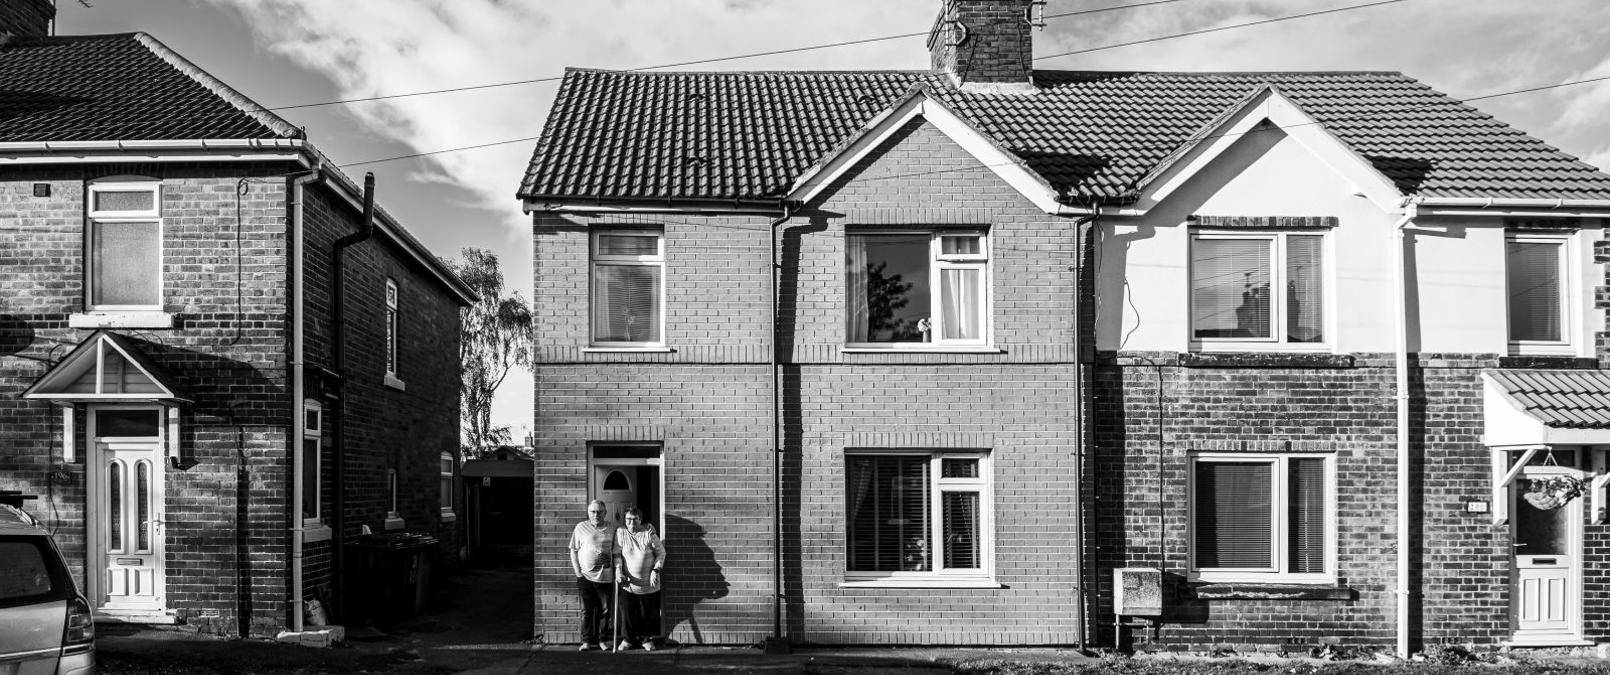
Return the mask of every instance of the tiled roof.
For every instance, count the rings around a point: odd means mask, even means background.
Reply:
[[[0,45],[0,142],[129,141],[223,139],[268,139],[300,136],[300,131],[271,113],[267,113],[146,34],[51,37],[13,37]]]
[[[1488,372],[1493,381],[1500,386],[1504,394],[1522,410],[1548,427],[1590,429],[1610,429],[1610,373],[1596,370],[1496,370]]]
[[[1021,159],[1069,200],[1122,199],[1143,176],[1210,122],[1257,90],[1272,85],[1393,181],[1404,194],[1431,197],[1610,199],[1610,176],[1402,74],[1382,72],[1193,73],[1037,71],[1035,94],[964,92],[935,73],[894,71],[826,72],[649,73],[568,70],[520,190],[525,197],[766,199],[783,196],[797,176],[916,85],[926,84],[939,100]]]

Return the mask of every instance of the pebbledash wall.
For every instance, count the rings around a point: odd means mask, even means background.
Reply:
[[[1263,650],[1331,644],[1390,646],[1396,640],[1397,439],[1391,248],[1395,215],[1369,205],[1303,150],[1283,139],[1247,142],[1223,160],[1238,171],[1210,170],[1143,219],[1105,218],[1096,275],[1099,361],[1094,384],[1095,537],[1100,605],[1095,617],[1098,643],[1113,644],[1112,569],[1146,566],[1164,571],[1164,611],[1155,634],[1161,648]],[[1604,360],[1603,305],[1605,247],[1596,221],[1575,230],[1574,286],[1581,289],[1574,354],[1535,359],[1509,358],[1505,320],[1504,221],[1492,219],[1421,219],[1426,229],[1409,234],[1411,463],[1410,634],[1415,647],[1444,643],[1493,645],[1510,638],[1510,529],[1486,513],[1466,512],[1467,501],[1489,501],[1493,482],[1490,451],[1483,443],[1482,369],[1517,367],[1589,367]],[[1335,583],[1305,587],[1195,583],[1190,566],[1189,456],[1196,453],[1314,452],[1335,457]],[[1189,341],[1189,235],[1203,216],[1256,216],[1335,217],[1327,235],[1328,347],[1317,354],[1265,351],[1215,353]],[[1610,528],[1588,522],[1585,528],[1584,625],[1588,639],[1606,638],[1610,618],[1604,601],[1610,576],[1602,555]],[[1125,638],[1149,639],[1152,632],[1137,630]]]
[[[1069,528],[1079,500],[1074,475],[1077,391],[1073,361],[1075,246],[1073,221],[1044,215],[933,127],[917,119],[779,227],[784,633],[797,643],[1002,644],[1070,643],[1078,641],[1076,543]],[[770,379],[766,354],[768,217],[683,214],[590,217],[540,212],[535,215],[535,291],[539,352],[536,381],[536,631],[552,643],[575,641],[578,609],[565,544],[586,500],[585,453],[589,441],[663,442],[667,562],[665,616],[671,636],[681,642],[747,644],[772,634]],[[990,453],[994,582],[993,588],[864,587],[846,584],[846,449],[979,449]],[[993,353],[845,353],[845,231],[857,227],[879,229],[967,227],[989,231]],[[587,353],[588,230],[609,226],[664,229],[666,260],[666,354]]]
[[[175,317],[173,329],[115,329],[178,379],[196,401],[180,407],[180,462],[165,469],[166,603],[178,620],[221,635],[269,635],[288,626],[290,467],[288,430],[295,427],[286,374],[289,343],[286,206],[288,165],[207,163],[114,165],[6,169],[0,176],[0,294],[5,297],[0,315],[0,488],[38,496],[25,506],[54,533],[82,588],[86,580],[84,415],[80,411],[74,462],[62,462],[62,414],[48,402],[19,398],[26,388],[93,332],[68,327],[68,316],[84,310],[85,185],[99,176],[140,175],[162,181],[164,309]],[[403,371],[408,393],[381,391],[375,292],[353,292],[348,329],[353,332],[348,397],[364,401],[350,435],[348,477],[363,477],[381,466],[398,466],[403,477],[398,503],[411,529],[426,529],[452,541],[452,524],[441,529],[436,501],[437,452],[457,446],[457,307],[449,296],[387,244],[375,242],[357,250],[353,284],[372,284],[382,271],[395,277],[404,290]],[[354,229],[357,217],[317,186],[309,188],[309,234],[314,246]],[[379,524],[384,513],[371,485],[386,482],[383,470],[350,494],[349,529]],[[329,589],[329,544],[312,543],[306,559],[308,597]],[[328,313],[318,314],[308,343],[323,346]],[[36,184],[48,185],[48,197],[34,196]],[[309,297],[324,297],[325,280]],[[324,495],[332,494],[327,463]]]

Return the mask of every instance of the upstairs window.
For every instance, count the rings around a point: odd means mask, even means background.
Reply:
[[[1569,235],[1562,233],[1510,234],[1506,239],[1508,337],[1513,351],[1544,351],[1568,349],[1570,344],[1569,260]]]
[[[454,509],[454,475],[456,463],[452,453],[444,452],[439,454],[439,504],[441,517],[445,520],[450,520],[456,518],[456,513]]]
[[[886,233],[859,233],[846,235],[846,270],[847,344],[863,347],[983,346],[987,343],[989,256],[987,235],[980,231],[890,232]]]
[[[395,378],[398,371],[398,336],[399,296],[398,287],[394,280],[387,278],[385,290],[385,342],[384,346],[385,362],[385,374],[389,377]]]
[[[663,345],[664,266],[665,258],[663,233],[654,231],[599,230],[591,235],[591,341],[594,346],[650,347]]]
[[[1191,338],[1201,346],[1241,346],[1316,345],[1326,341],[1325,321],[1324,238],[1321,234],[1272,233],[1197,233],[1191,241]]]
[[[1199,455],[1191,459],[1191,542],[1192,570],[1199,579],[1207,581],[1263,581],[1322,582],[1334,579],[1334,522],[1333,461],[1329,455]]]
[[[137,179],[109,179],[90,183],[88,197],[88,230],[86,238],[86,306],[92,310],[162,310],[162,250],[161,185],[157,181]]]

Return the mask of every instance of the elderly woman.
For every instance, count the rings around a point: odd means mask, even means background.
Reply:
[[[664,547],[653,527],[645,523],[641,511],[635,507],[628,507],[624,512],[624,526],[616,531],[617,573],[622,585],[621,616],[625,624],[616,651],[629,649],[640,645],[645,650],[655,650],[661,629],[660,612],[660,596],[661,572],[666,556]]]

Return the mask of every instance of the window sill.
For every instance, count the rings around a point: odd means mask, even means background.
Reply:
[[[841,353],[852,354],[922,353],[961,353],[994,354],[1005,353],[1005,350],[990,346],[947,346],[937,345],[933,346],[913,345],[907,346],[875,347],[855,345],[845,345],[840,348]]]
[[[440,520],[445,523],[450,522],[455,522],[457,519],[456,512],[445,509],[440,512]]]
[[[968,588],[981,589],[997,589],[1005,587],[993,579],[981,578],[886,578],[882,579],[846,579],[839,584],[839,588],[897,588],[964,589]]]
[[[658,346],[647,346],[643,347],[587,347],[582,349],[582,353],[672,353],[676,350],[670,347]]]
[[[1260,600],[1289,601],[1306,600],[1349,601],[1358,599],[1355,590],[1347,586],[1331,584],[1270,583],[1248,582],[1198,582],[1186,585],[1186,594],[1197,600]]]
[[[1355,367],[1355,358],[1350,355],[1319,352],[1185,352],[1178,355],[1179,365],[1183,367],[1254,368],[1322,368],[1349,369]]]
[[[406,385],[403,381],[391,374],[384,375],[384,386],[400,391],[406,391]]]
[[[304,524],[303,531],[303,543],[313,543],[330,540],[334,534],[329,526],[319,522],[310,522]]]
[[[390,514],[383,520],[383,529],[386,531],[398,530],[403,529],[406,525],[406,521],[402,518],[394,514]]]
[[[1590,358],[1581,358],[1573,356],[1522,355],[1499,357],[1499,367],[1507,369],[1593,369],[1597,368],[1597,360]]]
[[[111,328],[174,328],[174,318],[172,314],[158,310],[129,310],[125,311],[93,311],[69,314],[68,322],[69,328],[86,328],[90,329]]]

